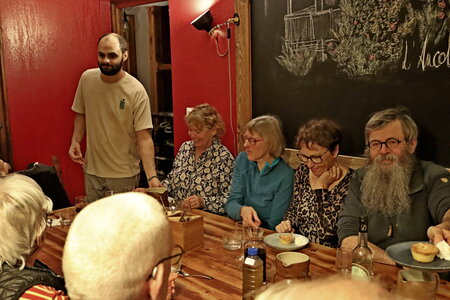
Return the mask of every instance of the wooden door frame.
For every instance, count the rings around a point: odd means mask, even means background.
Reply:
[[[235,12],[239,14],[240,20],[240,25],[235,27],[236,58],[235,63],[236,77],[235,75],[236,85],[236,108],[237,132],[240,133],[242,129],[252,118],[252,108],[251,55],[251,0],[234,0]],[[162,2],[159,0],[111,0],[112,17],[113,16],[117,15],[117,9],[132,6],[151,3]],[[113,19],[113,28],[120,28],[120,19],[116,20]],[[242,141],[239,141],[239,151],[243,150],[243,145]]]
[[[7,96],[6,78],[5,74],[4,65],[3,42],[3,37],[1,23],[1,18],[0,20],[0,123],[2,126],[0,129],[0,158],[8,162],[12,165],[13,164],[12,157],[12,149],[9,118],[9,114]]]

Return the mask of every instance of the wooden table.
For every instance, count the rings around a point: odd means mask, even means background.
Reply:
[[[204,274],[214,277],[214,281],[195,277],[179,278],[176,283],[178,288],[174,299],[241,299],[242,277],[241,262],[237,258],[242,254],[242,250],[233,251],[223,249],[222,234],[234,226],[235,222],[228,218],[212,214],[199,210],[193,210],[193,213],[204,216],[204,247],[191,250],[183,255],[182,262],[183,270],[192,274]],[[38,258],[56,272],[62,275],[61,260],[65,240],[69,226],[58,226],[47,230],[45,245],[39,253]],[[334,263],[335,259],[335,249],[316,244],[311,242],[308,246],[298,251],[310,255],[310,274],[312,280],[335,273]],[[389,290],[395,289],[397,277],[398,267],[374,263],[374,273]],[[267,278],[271,281],[275,273],[275,255],[281,251],[275,250],[267,247]],[[437,299],[450,299],[450,283],[441,279]],[[266,234],[273,233],[266,229]]]

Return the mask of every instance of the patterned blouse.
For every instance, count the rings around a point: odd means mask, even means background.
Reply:
[[[215,213],[224,214],[224,205],[227,200],[230,191],[234,159],[229,150],[215,138],[212,143],[199,157],[197,161],[195,159],[195,148],[192,141],[184,142],[177,153],[172,169],[162,184],[168,188],[168,195],[178,201],[183,200],[189,196],[196,195],[202,197],[204,201],[204,210]]]
[[[290,220],[292,228],[297,232],[305,236],[312,242],[331,247],[337,247],[338,242],[337,233],[337,219],[349,188],[350,180],[354,172],[351,168],[338,184],[330,191],[327,189],[322,189],[312,190],[309,178],[309,168],[302,163],[297,170],[295,175],[294,190],[292,199],[288,210],[285,215],[284,220]]]

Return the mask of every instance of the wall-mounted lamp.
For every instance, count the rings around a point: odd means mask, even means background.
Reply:
[[[196,29],[200,30],[204,30],[209,33],[212,28],[212,24],[213,18],[209,9],[208,10],[201,14],[201,15],[191,22],[191,23]]]

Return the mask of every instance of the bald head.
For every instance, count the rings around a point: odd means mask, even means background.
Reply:
[[[169,256],[172,246],[170,226],[161,206],[154,198],[142,193],[124,193],[101,199],[87,206],[75,219],[69,231],[64,249],[63,262],[63,269],[66,279],[66,285],[71,299],[143,299],[148,293],[148,288],[145,284],[157,262],[163,258]]]
[[[123,53],[127,51],[127,47],[128,45],[126,39],[120,35],[116,33],[106,33],[99,38],[98,41],[97,45],[99,45],[101,41],[106,40],[113,40],[117,41],[122,52]]]

